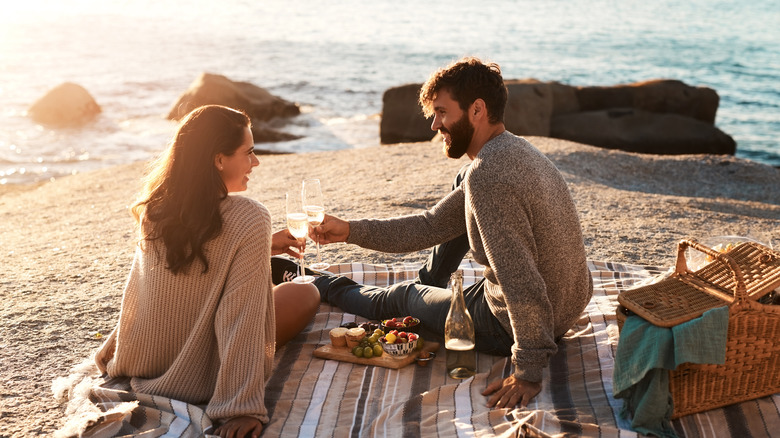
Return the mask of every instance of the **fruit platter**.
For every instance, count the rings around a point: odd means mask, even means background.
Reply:
[[[433,351],[438,350],[439,344],[435,342],[425,342],[416,331],[420,325],[420,320],[412,317],[385,319],[379,324],[368,322],[359,324],[352,322],[333,328],[329,331],[330,343],[319,347],[314,352],[314,356],[320,358],[360,364],[378,366],[395,369],[401,368],[412,363],[420,356],[427,358],[434,355]]]

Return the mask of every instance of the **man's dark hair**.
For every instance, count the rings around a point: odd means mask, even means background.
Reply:
[[[442,90],[446,90],[450,92],[452,98],[458,102],[461,109],[465,111],[479,97],[485,101],[488,113],[488,121],[493,124],[504,122],[504,111],[507,100],[507,90],[502,79],[500,67],[494,63],[484,63],[476,57],[465,57],[434,73],[422,86],[419,97],[419,102],[426,117],[431,117],[433,113],[433,101]]]

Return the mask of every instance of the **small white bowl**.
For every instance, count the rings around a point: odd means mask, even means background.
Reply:
[[[380,343],[384,351],[390,355],[394,357],[403,357],[410,353],[414,351],[418,344],[418,340],[416,339],[412,341],[404,343],[399,343],[389,344],[385,341],[384,337],[380,338]]]

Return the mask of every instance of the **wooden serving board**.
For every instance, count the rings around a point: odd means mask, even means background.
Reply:
[[[385,352],[381,357],[364,358],[354,356],[349,348],[345,347],[335,347],[330,344],[323,345],[314,350],[313,355],[319,358],[365,365],[371,365],[394,369],[399,369],[408,365],[415,361],[415,360],[422,351],[436,351],[439,347],[439,343],[426,341],[423,347],[420,351],[414,351],[405,356],[400,358],[394,357]]]

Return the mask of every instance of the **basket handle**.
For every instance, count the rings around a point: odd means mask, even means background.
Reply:
[[[747,300],[747,292],[743,274],[737,263],[729,256],[714,250],[693,240],[683,239],[678,244],[678,251],[675,272],[677,274],[691,273],[688,269],[685,257],[685,252],[688,247],[698,250],[712,257],[712,258],[725,265],[730,269],[735,282],[734,297],[735,302],[742,302]]]

